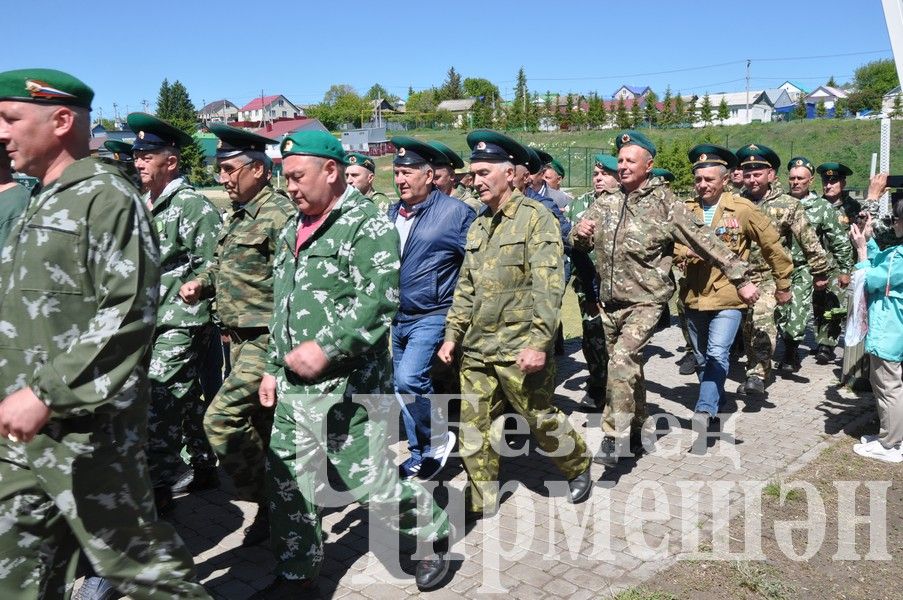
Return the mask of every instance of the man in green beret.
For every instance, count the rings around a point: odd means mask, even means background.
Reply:
[[[853,253],[847,230],[837,217],[837,212],[828,202],[811,191],[810,187],[815,170],[812,164],[806,157],[799,156],[791,159],[787,164],[790,194],[802,204],[809,223],[814,227],[827,256],[831,277],[828,287],[813,293],[811,276],[806,268],[797,269],[794,274],[796,279],[792,302],[778,307],[778,322],[784,344],[784,352],[778,365],[779,371],[796,372],[800,367],[799,345],[803,340],[811,311],[813,310],[817,345],[816,356],[819,360],[829,361],[833,356],[846,311],[843,289],[848,286],[853,265]]]
[[[561,190],[561,183],[566,173],[562,164],[553,158],[546,167],[543,173],[543,179],[548,187],[560,193],[555,199],[560,209],[564,210],[569,203],[573,200],[573,197],[568,193]]]
[[[443,510],[426,499],[427,491],[413,479],[399,480],[387,454],[386,425],[397,421],[388,333],[399,302],[399,234],[379,208],[345,180],[346,156],[338,139],[323,131],[302,131],[287,136],[281,146],[287,190],[301,212],[284,229],[274,267],[274,303],[266,371],[258,393],[264,407],[277,407],[268,455],[271,543],[277,561],[275,582],[252,597],[261,600],[311,594],[324,558],[319,500],[338,503],[326,481],[327,460],[350,493],[372,510],[371,523],[389,522],[406,536],[437,542],[437,553],[417,562],[416,583],[423,590],[440,584],[449,570],[445,550],[450,525]]]
[[[12,175],[11,161],[4,145],[0,144],[0,249],[5,243],[8,235],[14,224],[24,211],[28,203],[30,195],[27,189],[14,180]]]
[[[516,164],[524,165],[529,160],[526,150],[513,139],[494,131],[477,130],[467,136],[475,182],[486,209],[477,217],[467,234],[466,253],[451,308],[446,319],[445,338],[437,356],[449,365],[458,346],[462,349],[460,454],[469,478],[464,500],[468,518],[475,519],[494,514],[498,510],[499,460],[497,445],[508,404],[526,421],[540,448],[549,455],[568,482],[567,498],[574,503],[584,502],[591,494],[590,463],[583,438],[571,427],[565,415],[553,404],[556,364],[551,357],[564,289],[562,245],[559,226],[550,211],[515,187]]]
[[[742,321],[742,314],[747,305],[739,296],[722,271],[697,256],[695,252],[682,245],[677,248],[677,254],[685,257],[685,280],[678,292],[685,307],[691,343],[700,384],[698,399],[694,409],[694,429],[699,435],[691,450],[695,454],[705,454],[707,447],[706,432],[709,426],[722,412],[726,399],[724,386],[729,367],[731,346]],[[790,277],[793,267],[769,218],[746,199],[725,191],[730,171],[737,162],[736,156],[727,148],[703,143],[691,149],[687,154],[693,170],[696,197],[687,201],[687,208],[704,223],[743,260],[748,260],[751,247],[757,245],[769,268],[765,275],[776,289],[776,300],[784,303],[790,301]]]
[[[180,288],[179,295],[188,305],[195,305],[203,299],[213,298],[215,308],[214,317],[230,342],[232,370],[207,410],[204,419],[204,429],[221,466],[233,479],[238,499],[258,504],[256,519],[245,531],[245,546],[259,542],[269,536],[268,508],[265,474],[265,461],[274,412],[261,406],[257,394],[267,361],[266,352],[269,341],[269,320],[273,310],[273,260],[278,251],[277,242],[286,223],[297,214],[295,205],[284,192],[275,190],[271,185],[272,162],[265,152],[267,146],[278,142],[256,134],[222,124],[212,124],[209,130],[219,139],[216,154],[218,178],[232,202],[232,211],[218,238],[213,263]]]
[[[582,335],[582,349],[589,374],[586,386],[586,395],[582,403],[601,409],[604,405],[607,382],[607,365],[608,359],[598,300],[598,289],[599,283],[594,265],[594,253],[574,248],[571,257],[574,269],[573,286],[578,299],[578,305],[581,313]],[[565,214],[572,226],[576,225],[590,206],[607,192],[612,192],[618,188],[617,158],[609,154],[600,153],[595,155],[592,180],[593,189],[577,198],[566,207]]]
[[[739,258],[680,202],[675,197],[662,178],[651,177],[656,147],[646,136],[636,131],[623,131],[615,139],[618,152],[619,189],[603,194],[586,212],[572,233],[575,249],[594,250],[600,285],[599,294],[608,355],[608,381],[602,426],[604,437],[594,461],[611,467],[638,446],[646,418],[645,385],[643,375],[643,350],[651,338],[666,304],[673,295],[675,287],[670,275],[676,241],[688,247],[700,258],[716,265],[737,289],[740,300],[750,305],[759,296],[756,286],[751,283],[749,266]]]
[[[355,187],[366,197],[371,199],[380,206],[384,208],[388,206],[390,202],[388,198],[385,194],[374,189],[373,184],[376,166],[373,158],[363,154],[350,151],[347,155],[347,164],[345,170],[346,179],[348,184]]]
[[[0,389],[4,390],[0,408],[0,557],[0,598],[64,597],[73,584],[73,569],[81,551],[95,571],[110,580],[122,594],[145,599],[210,598],[194,579],[191,556],[171,526],[157,518],[144,455],[148,406],[148,373],[159,286],[160,250],[147,212],[134,187],[113,167],[89,156],[91,89],[75,77],[49,68],[0,72],[0,141],[20,171],[39,179],[42,186],[12,230],[0,261],[0,279],[4,293],[0,301]]]
[[[849,167],[837,162],[827,162],[817,166],[816,171],[821,177],[823,192],[822,197],[830,203],[838,212],[838,220],[849,230],[850,224],[855,222],[859,214],[863,209],[862,205],[850,196],[846,189],[847,177],[853,173]]]
[[[137,189],[141,187],[140,179],[134,165],[132,144],[116,140],[108,140],[104,142],[104,149],[109,153],[109,157],[100,156],[101,158],[112,162],[121,168],[126,175],[133,183]]]
[[[180,455],[184,437],[190,460],[190,472],[196,489],[217,486],[216,457],[203,430],[204,413],[213,396],[202,398],[200,371],[204,355],[214,345],[222,352],[211,318],[210,298],[190,306],[179,295],[180,286],[211,266],[221,225],[220,213],[206,197],[196,191],[180,172],[180,149],[192,143],[191,136],[163,120],[145,113],[130,113],[127,122],[136,135],[133,150],[135,165],[161,246],[161,291],[150,371],[151,397],[148,425],[148,462],[159,510],[164,511],[172,504],[172,488],[187,469]]]
[[[548,176],[554,181],[557,177],[559,183],[564,174],[564,168],[548,153],[539,149],[528,148],[535,153],[538,159],[538,163],[535,168],[531,160],[529,184],[530,193],[524,193],[529,197],[536,199],[543,198],[550,198],[560,210],[568,204],[572,198],[567,194],[559,189],[550,186],[546,179],[546,174],[550,169],[552,173]],[[557,164],[561,174],[552,167],[553,161]]]
[[[785,249],[794,262],[793,295],[803,294],[804,282],[808,276],[805,271],[811,273],[815,290],[823,289],[827,284],[828,265],[825,252],[807,218],[804,209],[799,200],[785,193],[776,173],[782,162],[774,151],[764,145],[750,144],[739,149],[736,154],[744,175],[744,196],[770,217],[780,236]],[[777,326],[775,291],[766,278],[762,283],[763,292],[754,306],[745,315],[742,328],[747,360],[746,381],[739,386],[738,393],[762,396],[771,376],[771,361],[775,354]],[[768,267],[758,249],[754,247],[750,260],[760,274],[767,271]]]

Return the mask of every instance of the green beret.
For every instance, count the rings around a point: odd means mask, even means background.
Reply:
[[[791,159],[790,160],[787,165],[787,170],[789,171],[794,168],[803,167],[809,170],[810,174],[814,172],[814,168],[810,161],[806,157],[798,156]]]
[[[348,152],[346,158],[346,164],[350,166],[355,165],[363,167],[375,173],[375,161],[370,157],[361,153],[353,152]]]
[[[729,149],[721,146],[710,144],[700,144],[692,148],[688,153],[688,157],[693,169],[717,166],[724,166],[731,171],[737,166],[737,156]]]
[[[544,164],[539,155],[537,150],[530,147],[525,147],[525,151],[527,152],[527,160],[525,165],[530,174],[535,174],[540,171]]]
[[[599,153],[594,156],[595,164],[608,171],[615,173],[618,171],[617,157],[603,153]]]
[[[837,162],[827,162],[818,166],[816,170],[821,175],[825,177],[846,177],[852,175],[852,171],[849,167]]]
[[[246,130],[233,127],[220,123],[214,123],[209,126],[209,131],[218,138],[216,154],[216,159],[226,159],[247,152],[265,152],[268,145],[278,145],[278,141],[251,132]]]
[[[286,136],[281,143],[280,150],[283,158],[293,155],[300,155],[315,156],[334,160],[340,163],[346,164],[346,154],[339,140],[328,132],[320,131],[298,131]]]
[[[659,177],[663,178],[668,182],[673,182],[676,176],[669,170],[665,168],[655,167],[651,170],[650,177]]]
[[[529,168],[530,155],[522,145],[510,137],[495,131],[485,129],[472,131],[467,137],[467,142],[471,150],[470,162],[486,161],[491,162],[511,162],[516,165],[522,165]]]
[[[456,152],[441,142],[435,141],[429,141],[426,143],[445,156],[447,160],[444,162],[436,162],[436,164],[445,164],[450,166],[454,169],[459,169],[464,167],[464,161]]]
[[[745,169],[752,170],[769,167],[776,170],[780,169],[781,161],[777,154],[769,148],[763,145],[749,144],[738,149],[736,153],[740,167]]]
[[[0,100],[8,100],[35,103],[64,105],[81,107],[90,109],[94,94],[93,90],[83,82],[71,75],[57,70],[49,69],[34,68],[9,71],[0,73]]]
[[[440,150],[426,143],[411,137],[405,136],[393,136],[390,141],[396,149],[393,165],[410,166],[425,164],[435,165],[448,164],[449,160],[447,156]]]
[[[615,141],[617,149],[619,150],[623,147],[629,145],[636,145],[645,149],[650,153],[653,158],[656,154],[656,146],[644,135],[638,131],[628,130],[622,132],[616,136]]]
[[[113,158],[118,161],[129,162],[133,161],[133,145],[119,140],[108,140],[103,143],[104,148],[113,154]]]
[[[137,135],[133,147],[133,151],[150,151],[170,147],[179,148],[187,146],[193,142],[193,138],[187,133],[169,123],[150,114],[135,111],[127,116],[127,122],[130,128]]]
[[[553,159],[549,164],[549,167],[553,169],[560,177],[565,177],[565,170],[563,166],[557,160]]]

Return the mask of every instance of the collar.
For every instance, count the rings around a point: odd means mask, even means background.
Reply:
[[[156,199],[150,200],[150,194],[149,192],[145,193],[143,198],[146,202],[149,201],[155,207],[168,199],[175,194],[178,190],[185,182],[183,177],[177,177],[169,182],[164,188]]]
[[[261,206],[265,203],[265,199],[269,197],[274,191],[274,190],[269,182],[264,186],[263,186],[253,198],[243,204],[233,203],[233,214],[243,210],[246,213],[253,218],[256,218],[260,210]]]

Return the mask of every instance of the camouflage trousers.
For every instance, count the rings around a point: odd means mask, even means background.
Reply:
[[[845,290],[838,285],[836,277],[831,277],[827,289],[814,291],[812,295],[812,306],[814,315],[815,335],[816,344],[832,347],[836,347],[847,316],[846,311],[840,311],[841,307],[847,308],[847,295]],[[828,318],[824,315],[829,312]]]
[[[794,267],[791,279],[791,288],[792,298],[790,302],[782,305],[777,305],[776,312],[777,325],[783,338],[797,343],[803,340],[808,323],[813,301],[813,280],[809,268],[805,265]]]
[[[213,334],[213,327],[199,328],[169,328],[157,331],[154,341],[149,376],[151,383],[151,399],[148,422],[148,459],[151,480],[155,487],[173,484],[185,466],[180,454],[184,442],[191,457],[192,467],[210,467],[215,465],[216,458],[203,431],[203,416],[206,408],[199,379],[200,354],[207,351],[210,345],[209,336]]]
[[[566,416],[551,402],[554,391],[556,367],[555,362],[549,358],[544,368],[534,373],[524,375],[514,362],[496,363],[485,363],[465,354],[461,366],[461,383],[462,395],[459,451],[469,480],[467,491],[468,510],[492,512],[498,501],[499,448],[505,447],[502,433],[505,408],[509,405],[525,419],[540,448],[550,457],[567,480],[574,478],[590,467],[585,441],[571,426]]]
[[[204,418],[204,428],[211,447],[219,459],[221,466],[232,479],[239,499],[260,503],[265,499],[265,475],[266,453],[273,422],[273,410],[262,407],[259,402],[258,391],[267,360],[268,333],[258,337],[231,344],[230,360],[232,368],[219,391],[207,409]]]
[[[767,382],[771,372],[771,362],[776,348],[777,327],[775,319],[775,311],[777,304],[774,294],[776,289],[774,280],[768,279],[757,284],[760,296],[754,305],[746,311],[743,319],[742,328],[745,354],[747,359],[746,377],[756,376]]]
[[[0,441],[0,598],[21,600],[67,598],[75,581],[80,552],[84,554],[97,574],[107,579],[123,593],[135,599],[209,598],[201,585],[191,582],[195,576],[191,555],[171,525],[156,516],[144,449],[146,405],[142,402],[127,408],[118,408],[115,414],[94,414],[89,417],[52,421],[28,445]]]
[[[608,384],[602,422],[603,433],[610,437],[621,438],[629,436],[632,429],[641,428],[646,419],[646,393],[643,369],[643,350],[650,340],[664,308],[664,304],[652,303],[638,303],[616,307],[606,307],[602,314],[602,319],[609,358],[608,369]]]
[[[591,314],[586,311],[586,307],[581,302],[580,307],[582,322],[582,349],[587,366],[588,374],[586,391],[588,396],[600,403],[604,401],[607,384],[608,357],[605,342],[605,337],[600,313]]]
[[[277,561],[276,574],[289,579],[315,578],[324,558],[320,506],[344,506],[348,493],[360,503],[367,503],[371,523],[385,523],[404,536],[428,541],[447,538],[449,531],[447,514],[430,499],[427,490],[413,479],[399,480],[397,469],[388,457],[387,423],[399,422],[399,407],[393,392],[391,362],[386,354],[385,360],[376,360],[361,370],[369,372],[358,378],[354,387],[344,379],[330,380],[319,386],[291,385],[283,371],[277,375],[277,402],[271,439],[267,456],[267,478],[272,549]],[[327,462],[346,489],[340,495],[327,483]],[[354,394],[376,394],[356,402]]]

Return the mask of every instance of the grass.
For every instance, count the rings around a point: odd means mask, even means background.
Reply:
[[[739,586],[748,590],[767,600],[787,600],[792,597],[787,585],[779,580],[772,569],[745,561],[738,561],[733,564],[734,576]]]
[[[774,499],[779,500],[781,496],[782,483],[778,482],[769,482],[763,489],[763,495]],[[798,489],[792,489],[787,491],[785,497],[785,502],[795,502],[804,498],[804,493]]]
[[[651,591],[640,588],[632,588],[619,593],[613,597],[613,600],[678,600],[677,596],[667,593],[655,591]]]

